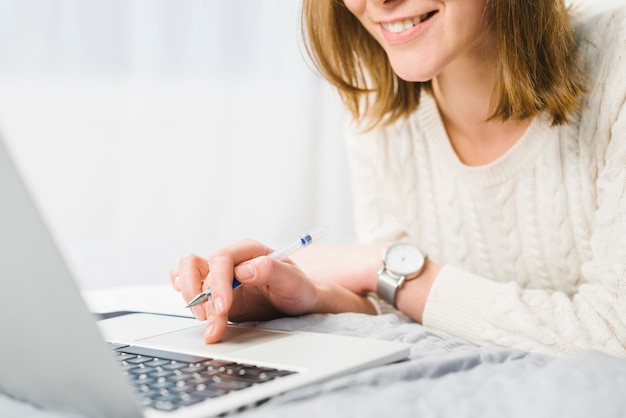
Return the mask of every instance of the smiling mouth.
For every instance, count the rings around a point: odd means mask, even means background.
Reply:
[[[399,21],[388,23],[382,23],[381,26],[387,31],[393,33],[400,33],[406,30],[408,30],[421,23],[428,20],[432,17],[438,12],[437,9],[419,16],[415,17],[411,19],[406,19]]]

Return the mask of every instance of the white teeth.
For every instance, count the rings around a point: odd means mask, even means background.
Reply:
[[[390,32],[395,33],[399,33],[409,29],[425,20],[429,17],[430,13],[426,13],[418,17],[411,19],[407,19],[390,23],[383,23],[382,25],[384,29]]]

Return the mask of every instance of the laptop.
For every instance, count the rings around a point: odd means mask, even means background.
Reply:
[[[203,325],[191,318],[134,313],[116,315],[100,321],[89,311],[63,258],[11,158],[5,143],[0,139],[0,301],[3,337],[0,346],[0,393],[47,410],[65,412],[92,417],[207,417],[254,406],[267,399],[293,389],[366,368],[402,360],[408,357],[409,346],[403,343],[308,332],[286,332],[231,324],[222,342],[209,345],[202,343]]]

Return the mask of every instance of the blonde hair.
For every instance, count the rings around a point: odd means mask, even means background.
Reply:
[[[497,39],[497,50],[500,57],[498,73],[493,99],[493,110],[489,120],[521,120],[547,112],[555,125],[564,124],[580,107],[581,96],[586,92],[586,75],[582,71],[570,22],[569,11],[562,0],[487,0],[486,18]],[[337,88],[344,103],[356,120],[365,121],[368,128],[393,122],[412,113],[418,106],[422,88],[431,89],[431,82],[407,82],[396,76],[384,50],[340,0],[303,0],[302,15],[302,30],[308,53],[316,67],[327,80]]]

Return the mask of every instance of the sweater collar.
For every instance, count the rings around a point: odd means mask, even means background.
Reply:
[[[420,126],[419,130],[423,132],[428,145],[441,167],[445,167],[450,170],[450,174],[455,176],[459,182],[464,182],[469,188],[482,188],[495,186],[512,179],[520,172],[530,167],[538,155],[548,146],[550,141],[557,140],[557,129],[551,128],[550,124],[545,118],[539,117],[534,118],[524,134],[512,147],[496,160],[487,164],[478,166],[469,166],[463,163],[459,158],[451,144],[440,115],[435,99],[429,93],[422,93],[420,100],[420,105],[416,114],[416,121]]]

